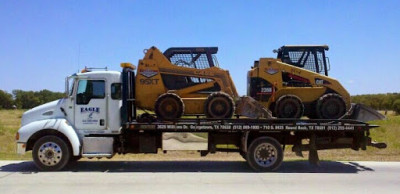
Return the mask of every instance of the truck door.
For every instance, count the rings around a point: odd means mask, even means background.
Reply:
[[[78,85],[76,93],[75,110],[75,125],[77,129],[84,130],[103,130],[107,128],[107,121],[106,117],[107,113],[107,99],[105,89],[105,80],[98,80],[82,79],[78,81]]]

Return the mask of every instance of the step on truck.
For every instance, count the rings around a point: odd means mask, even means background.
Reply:
[[[196,150],[203,156],[219,152],[237,152],[244,158],[252,169],[259,172],[276,171],[283,161],[283,152],[286,145],[293,145],[292,150],[299,156],[304,150],[309,152],[309,161],[313,164],[318,164],[319,160],[317,150],[350,148],[354,150],[365,150],[367,146],[374,146],[380,148],[387,147],[384,143],[373,142],[369,136],[369,130],[378,126],[354,120],[340,120],[284,119],[271,118],[255,119],[247,118],[237,115],[228,119],[219,119],[196,117],[173,119],[166,121],[148,113],[137,115],[135,103],[135,92],[140,92],[135,89],[135,75],[134,66],[128,63],[122,63],[122,72],[108,70],[77,73],[66,78],[66,97],[34,108],[24,113],[21,122],[21,126],[16,135],[18,154],[24,154],[28,151],[32,151],[33,160],[38,169],[45,171],[55,171],[63,169],[68,163],[83,158],[111,158],[116,154],[157,153],[161,151],[165,153],[172,150]],[[230,145],[223,148],[219,145]]]

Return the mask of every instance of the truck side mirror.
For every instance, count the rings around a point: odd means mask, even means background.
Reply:
[[[65,98],[69,97],[69,78],[68,76],[65,80],[65,89],[64,96]]]

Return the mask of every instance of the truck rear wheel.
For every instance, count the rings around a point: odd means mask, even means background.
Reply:
[[[275,113],[276,117],[281,118],[299,118],[303,116],[304,110],[304,106],[301,100],[297,96],[293,95],[284,95],[279,98],[275,106]]]
[[[269,137],[260,137],[254,140],[253,140],[248,149],[246,158],[249,165],[252,169],[258,172],[269,172],[277,170],[280,166],[283,160],[283,153],[282,148],[280,144],[276,139]]]
[[[227,118],[231,118],[233,115],[235,107],[234,104],[233,100],[228,94],[221,92],[216,92],[211,94],[210,94],[204,104],[205,115],[209,118],[216,118],[220,119]]]
[[[338,119],[342,117],[346,112],[346,106],[345,102],[341,96],[337,94],[333,93],[329,93],[320,97],[317,104],[317,111],[316,109],[319,118],[322,119]]]
[[[69,147],[65,141],[58,137],[53,135],[49,135],[41,138],[35,142],[32,152],[32,156],[35,164],[40,170],[47,171],[56,171],[60,170],[67,165],[71,157],[71,151]]]
[[[170,119],[174,119],[179,118],[183,115],[184,111],[184,104],[181,98],[177,95],[173,93],[167,93],[160,95],[156,101],[155,106],[155,112],[158,118],[167,120]]]

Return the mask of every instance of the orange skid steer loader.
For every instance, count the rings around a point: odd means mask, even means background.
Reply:
[[[172,119],[179,118],[184,115],[204,115],[208,118],[231,118],[235,112],[242,115],[253,117],[265,117],[270,115],[258,102],[252,99],[239,97],[234,84],[228,71],[220,68],[215,54],[219,51],[217,47],[193,47],[169,48],[163,53],[155,47],[145,50],[145,55],[143,59],[139,60],[136,79],[136,105],[140,108],[154,111],[159,119]]]

